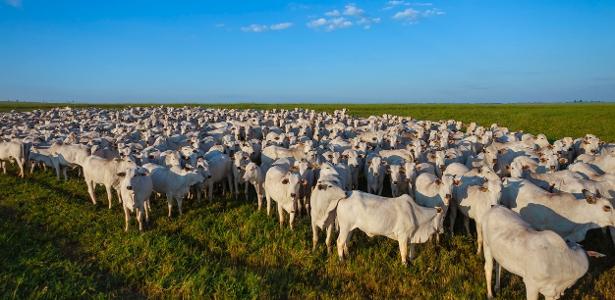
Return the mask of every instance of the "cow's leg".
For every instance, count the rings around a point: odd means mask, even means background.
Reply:
[[[338,256],[341,262],[343,260],[345,251],[343,250],[345,249],[348,238],[349,232],[348,228],[344,228],[347,226],[344,226],[340,225],[340,229],[337,241],[337,248]]]
[[[290,229],[292,230],[294,229],[293,225],[295,217],[296,212],[290,212],[289,215],[289,221]]]
[[[4,161],[0,161],[0,165],[3,171],[3,174],[6,175],[6,166]]]
[[[237,179],[234,179],[232,182],[234,186],[234,190],[233,193],[235,197],[235,199],[237,199],[239,190],[239,183]]]
[[[615,227],[611,226],[607,227],[609,228],[610,235],[613,242],[615,245]]]
[[[210,181],[208,187],[208,201],[213,201],[213,193],[214,183]]]
[[[113,208],[112,207],[112,187],[110,186],[105,185],[106,192],[108,200],[109,205],[109,209]]]
[[[457,215],[457,206],[456,202],[452,201],[450,202],[449,209],[450,213],[449,214],[449,219],[450,223],[449,225],[449,229],[452,236],[454,233],[454,228]]]
[[[34,169],[36,165],[35,163],[31,163],[30,166],[30,172],[28,173],[33,174]]]
[[[278,203],[277,206],[278,213],[279,219],[279,224],[281,230],[283,228],[284,218],[284,210],[282,208],[280,203]]]
[[[271,198],[269,194],[270,193],[265,192],[266,202],[267,209],[266,207],[267,212],[267,216],[271,215],[270,214],[271,206]]]
[[[535,284],[525,281],[524,281],[526,289],[526,299],[529,300],[537,300],[539,297],[539,290],[535,285]]]
[[[90,195],[91,201],[94,203],[92,204],[96,204],[95,186],[96,185],[92,182],[94,181],[88,180],[86,178],[86,183],[89,195]]]
[[[497,293],[500,289],[500,282],[502,271],[502,266],[496,260],[495,262],[496,281],[496,282],[494,290]]]
[[[56,163],[58,162],[54,162],[53,165],[55,172],[56,172],[57,180],[61,180],[60,173],[60,168],[58,164]]]
[[[331,250],[331,246],[334,229],[334,225],[332,221],[327,227],[326,230],[326,238],[325,242],[327,250],[327,253],[330,254]]]
[[[263,197],[262,192],[263,194],[263,188],[259,186],[260,187],[255,186],[256,188],[257,196],[258,210],[260,211],[262,207]]]
[[[182,211],[182,205],[183,197],[179,196],[176,196],[176,201],[178,206],[179,216],[182,216],[183,212]]]
[[[313,219],[311,222],[312,236],[312,251],[315,251],[317,246],[318,240],[318,227],[315,223]]]
[[[21,162],[17,161],[17,165],[18,165],[20,171],[19,172],[19,177],[23,178],[25,177],[24,168],[24,164]]]
[[[464,226],[467,234],[471,236],[470,223],[470,219],[469,217],[464,215],[463,217],[464,219]],[[477,232],[478,230],[479,229],[477,225]]]
[[[408,241],[407,237],[403,236],[398,239],[398,240],[401,258],[402,263],[403,265],[407,265],[408,249]]]
[[[147,198],[144,202],[145,222],[149,222],[150,204],[150,200],[148,199]]]
[[[136,211],[137,216],[137,220],[139,228],[139,231],[142,232],[143,230],[143,218],[144,208],[138,208]]]
[[[414,260],[412,259],[416,258],[416,244],[414,243],[410,243],[409,252],[409,256],[410,260]]]
[[[68,180],[67,171],[67,167],[63,167],[62,170],[63,170],[64,180],[66,181]]]
[[[166,196],[167,196],[168,212],[168,217],[171,218],[172,214],[173,198],[171,194],[167,193]]]
[[[349,255],[349,250],[348,243],[347,241],[344,245],[344,251],[347,258]],[[351,238],[353,234],[353,231],[352,230],[348,232],[347,240],[348,242]]]
[[[118,199],[118,203],[122,203],[123,202],[121,197],[119,187],[113,189],[117,192],[116,193]]]
[[[477,254],[480,255],[481,253],[482,245],[483,241],[482,228],[480,223],[476,222],[477,236]]]
[[[493,295],[491,283],[492,278],[493,266],[493,258],[491,253],[491,249],[486,245],[484,245],[484,256],[485,262],[484,267],[485,275],[487,290],[487,294],[489,299],[493,298]]]
[[[128,232],[129,223],[130,219],[130,213],[128,208],[126,207],[124,207],[125,224],[125,232]]]
[[[232,176],[227,176],[227,183],[229,187],[229,192],[232,193],[233,193],[233,189],[232,184],[233,180]]]

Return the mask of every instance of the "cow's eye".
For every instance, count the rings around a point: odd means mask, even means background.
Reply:
[[[604,207],[603,205],[603,210],[606,212],[612,211],[610,210],[612,209],[611,206],[605,205]]]

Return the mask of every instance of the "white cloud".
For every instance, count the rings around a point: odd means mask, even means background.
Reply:
[[[245,32],[251,32],[256,33],[265,32],[270,30],[273,31],[277,31],[284,30],[289,28],[294,24],[290,22],[282,22],[284,23],[271,24],[273,25],[254,24],[248,25],[250,26],[241,27],[241,30]]]
[[[394,14],[393,19],[411,23],[416,22],[420,15],[420,12],[412,8],[408,8],[406,9],[398,12]]]
[[[432,8],[434,9],[429,9],[424,11],[422,14],[425,17],[429,17],[434,16],[443,15],[446,13],[441,10],[437,8]]]
[[[322,26],[326,24],[327,24],[327,20],[324,18],[320,18],[311,21],[307,24],[309,28],[310,27],[313,28],[317,28]]]
[[[283,22],[285,23],[280,23],[271,25],[270,28],[272,30],[284,30],[290,28],[293,24],[289,22]]]
[[[352,22],[343,17],[339,17],[339,18],[330,19],[327,25],[327,29],[328,31],[332,31],[338,29],[347,28],[352,26],[353,24]]]
[[[355,4],[351,3],[352,4],[347,4],[345,7],[343,14],[347,16],[359,16],[363,14],[364,12],[364,10],[356,6]]]
[[[384,10],[388,10],[396,7],[403,6],[431,6],[434,4],[427,2],[409,2],[401,0],[392,0],[388,1],[383,9]]]
[[[422,18],[428,18],[443,15],[446,13],[440,9],[436,8],[430,8],[422,11],[411,8],[406,8],[405,10],[399,11],[392,16],[393,19],[405,23],[410,24],[414,24],[418,22]],[[423,4],[429,4],[428,2]]]
[[[268,30],[268,26],[266,25],[255,24],[251,24],[251,25],[243,27],[241,27],[241,30],[245,32],[254,32],[258,33],[259,32],[263,32]]]
[[[374,24],[380,23],[381,19],[380,17],[373,18],[363,17],[357,21],[357,24],[362,26],[365,29],[369,29],[373,26],[371,25]]]
[[[10,6],[17,8],[22,6],[22,1],[20,0],[4,0],[5,3]]]
[[[336,10],[330,11],[325,13],[326,16],[331,17],[339,17],[341,14],[339,10],[335,9]]]
[[[326,31],[333,31],[338,29],[349,28],[355,25],[359,26],[365,29],[370,29],[373,24],[381,23],[381,18],[369,16],[365,11],[353,3],[346,4],[343,10],[334,9],[324,13],[324,17],[321,17],[314,19],[307,23],[307,27],[315,29],[323,29]]]

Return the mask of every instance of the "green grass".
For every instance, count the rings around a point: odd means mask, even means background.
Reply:
[[[200,298],[204,296],[220,298],[354,298],[473,299],[484,298],[485,292],[482,257],[475,254],[474,239],[465,235],[448,236],[438,245],[431,242],[418,246],[418,257],[407,267],[401,266],[397,244],[383,237],[369,238],[358,232],[352,238],[350,260],[340,263],[335,255],[328,256],[322,244],[315,252],[311,252],[311,235],[307,218],[300,218],[295,232],[279,228],[276,219],[256,210],[255,203],[220,198],[212,203],[187,203],[183,217],[166,218],[166,202],[160,198],[153,201],[153,218],[145,233],[138,233],[134,222],[128,234],[123,231],[123,217],[119,204],[109,211],[104,204],[91,205],[81,178],[59,183],[50,172],[41,172],[22,180],[12,175],[0,175],[0,248],[0,298],[134,298]],[[591,249],[610,254],[607,258],[591,260],[590,271],[566,294],[566,298],[608,299],[614,296],[615,250],[608,239],[599,231],[592,231],[586,244]],[[523,283],[519,277],[507,273],[499,299],[516,299],[524,297]],[[104,200],[104,191],[98,189],[99,198]]]
[[[266,104],[242,103],[240,104],[204,104],[200,105],[188,104],[192,106],[244,109],[248,108],[257,109],[270,109],[277,108],[291,109],[298,107],[330,112],[345,107],[354,115],[365,117],[387,113],[404,116],[411,116],[418,119],[435,120],[456,119],[466,123],[475,122],[484,126],[489,126],[493,123],[508,127],[512,130],[522,130],[533,134],[543,133],[552,141],[566,136],[580,137],[588,133],[594,134],[606,141],[615,142],[615,124],[613,120],[615,113],[615,103],[541,104]],[[0,102],[0,111],[46,109],[59,106],[59,104],[28,102]],[[93,106],[111,108],[124,107],[128,105],[108,104],[63,104],[74,107],[89,107]],[[174,104],[171,106],[184,106],[184,104]]]
[[[257,211],[255,203],[236,200],[232,197],[220,198],[211,203],[195,203],[187,201],[183,217],[166,218],[166,201],[154,198],[152,220],[145,233],[138,233],[133,219],[130,232],[124,234],[122,210],[116,202],[112,210],[107,209],[105,204],[91,205],[83,180],[75,177],[67,182],[59,181],[49,172],[40,172],[23,179],[16,178],[14,169],[7,175],[0,175],[0,299],[47,298],[216,298],[353,298],[466,299],[486,298],[482,256],[476,256],[474,238],[463,234],[458,223],[455,237],[447,236],[437,245],[431,242],[418,246],[418,256],[407,268],[401,265],[396,242],[382,237],[370,238],[358,232],[352,238],[350,259],[340,264],[336,255],[327,255],[322,242],[316,252],[311,252],[311,234],[307,217],[300,218],[295,231],[278,228],[277,218]],[[607,126],[615,112],[615,105],[608,104],[558,105],[300,105],[305,107],[328,111],[344,106],[349,108],[351,113],[364,116],[386,112],[426,119],[456,118],[488,125],[495,121],[514,129],[522,128],[529,132],[544,132],[551,138],[592,132],[608,140],[615,140],[615,128]],[[608,258],[590,259],[590,271],[572,288],[566,292],[565,299],[615,299],[615,250],[609,238],[597,230],[590,232],[584,245],[589,249],[608,254]],[[521,278],[507,273],[503,279],[503,289],[498,299],[520,299],[526,296]],[[237,108],[292,108],[299,105],[268,105],[242,104],[229,106]],[[106,199],[103,189],[98,189],[98,199]],[[22,104],[21,109],[33,109],[32,104]]]

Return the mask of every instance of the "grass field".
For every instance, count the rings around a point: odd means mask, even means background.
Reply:
[[[350,245],[351,258],[341,264],[334,255],[327,256],[323,244],[315,251],[311,252],[311,236],[308,218],[300,218],[295,231],[278,228],[277,219],[256,210],[255,203],[227,197],[208,203],[186,202],[183,217],[166,218],[166,201],[154,198],[152,221],[144,233],[138,233],[133,222],[130,233],[123,233],[123,215],[117,202],[111,210],[101,203],[95,206],[89,202],[84,182],[73,174],[69,181],[57,181],[50,172],[40,172],[23,179],[16,178],[14,169],[7,175],[0,175],[0,299],[47,298],[213,298],[331,298],[482,299],[486,295],[482,257],[476,255],[474,238],[461,234],[461,224],[457,224],[457,236],[447,236],[437,245],[431,242],[418,246],[418,258],[407,267],[401,265],[396,241],[380,237],[370,239],[360,232],[355,234]],[[487,125],[497,120],[513,129],[522,128],[529,132],[545,132],[551,139],[567,135],[578,136],[590,131],[608,140],[615,140],[615,126],[607,126],[615,112],[615,105],[577,105],[402,105],[344,105],[357,115],[381,114],[385,112],[431,119],[455,118]],[[591,232],[584,244],[586,248],[607,254],[608,258],[590,259],[590,271],[566,293],[564,299],[615,299],[615,249],[607,236],[596,230]],[[503,288],[498,299],[519,299],[526,296],[521,278],[507,273],[502,280]],[[330,110],[340,106],[302,106]],[[98,189],[99,199],[105,199],[103,189]]]

